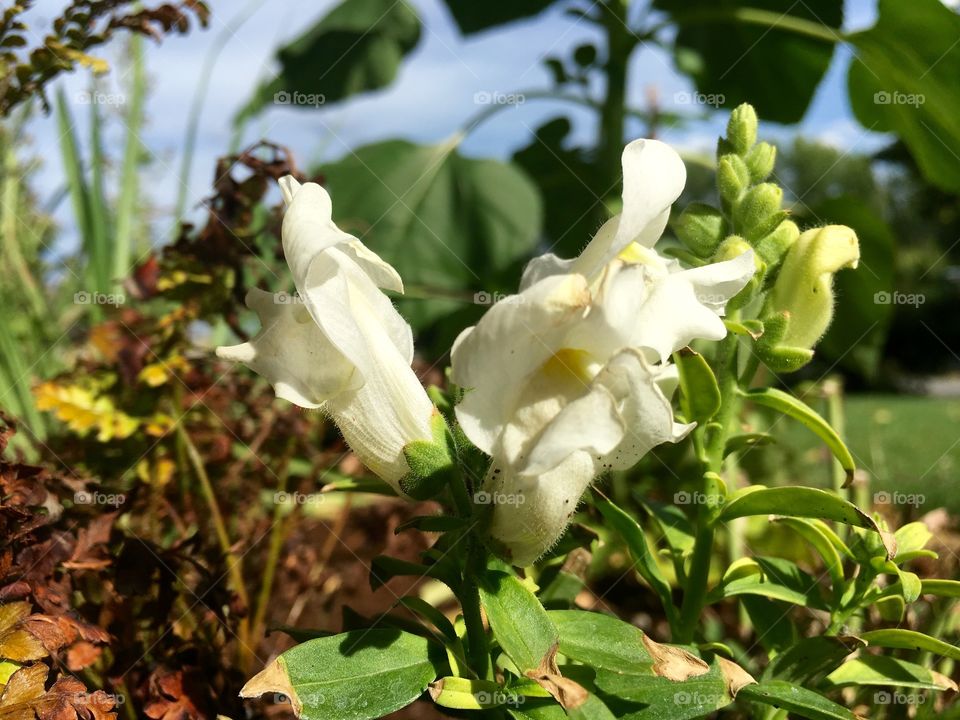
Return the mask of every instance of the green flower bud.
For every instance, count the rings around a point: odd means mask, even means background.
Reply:
[[[766,270],[766,265],[756,253],[754,253],[754,260],[756,271],[745,287],[735,296],[728,301],[726,307],[732,309],[743,307],[753,298],[763,281]],[[719,247],[710,262],[721,262],[739,257],[745,252],[754,250],[750,244],[742,237],[735,235],[730,235]]]
[[[728,122],[727,131],[727,139],[739,155],[745,155],[756,142],[757,138],[758,120],[755,110],[751,105],[744,103],[739,106],[732,112]]]
[[[736,229],[750,241],[756,241],[774,230],[783,220],[785,216],[780,209],[783,194],[783,190],[777,185],[770,183],[765,183],[751,187],[734,205],[732,217]]]
[[[749,169],[752,180],[756,183],[762,182],[767,179],[772,172],[774,168],[776,156],[776,147],[766,142],[759,142],[746,154],[745,161]]]
[[[710,206],[700,203],[692,203],[684,209],[674,222],[674,229],[679,239],[693,252],[698,256],[704,258],[711,257],[726,234],[725,219],[720,211]]]
[[[814,354],[809,348],[793,347],[781,344],[789,329],[791,317],[789,312],[779,312],[764,318],[763,323],[764,330],[755,346],[755,351],[762,362],[775,373],[782,373],[795,372],[810,362]]]
[[[834,300],[832,285],[834,274],[844,268],[857,266],[860,255],[858,239],[854,231],[848,227],[835,225],[805,231],[791,246],[785,257],[771,296],[771,308],[774,313],[789,313],[789,324],[781,341],[782,345],[798,348],[812,348],[824,334],[832,321]]]
[[[735,203],[750,184],[750,172],[745,162],[738,155],[727,154],[721,156],[718,161],[717,178],[719,194],[726,206],[731,206]]]
[[[782,260],[784,255],[800,236],[799,227],[792,221],[784,219],[773,231],[754,243],[754,247],[767,265],[772,269],[778,266]]]

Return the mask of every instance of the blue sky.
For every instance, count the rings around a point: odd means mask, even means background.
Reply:
[[[418,47],[406,60],[395,83],[386,89],[313,112],[274,106],[249,125],[244,137],[245,144],[262,136],[294,149],[301,167],[311,161],[340,158],[352,147],[392,136],[423,142],[438,142],[460,129],[480,108],[473,99],[477,93],[529,91],[551,87],[541,59],[546,53],[566,56],[571,48],[598,37],[592,28],[557,11],[468,39],[461,37],[441,0],[410,0],[420,14],[425,27]],[[231,139],[231,119],[260,80],[272,74],[274,49],[295,36],[336,4],[335,0],[307,3],[300,0],[210,0],[212,17],[209,29],[148,44],[147,65],[151,86],[143,139],[153,160],[143,171],[143,186],[158,218],[156,241],[170,222],[180,181],[178,172],[189,107],[208,51],[219,40],[227,39],[212,74],[200,125],[197,151],[188,181],[188,198],[192,207],[209,192],[215,160],[226,151]],[[777,139],[798,131],[856,151],[870,151],[883,143],[884,137],[865,132],[852,117],[846,98],[845,77],[850,52],[841,47],[802,124],[793,128],[766,126],[762,132]],[[563,111],[573,117],[575,139],[589,142],[596,132],[592,113],[551,101],[532,101],[504,110],[473,132],[462,145],[464,153],[503,158],[528,142],[533,128]],[[634,55],[629,88],[630,103],[642,108],[647,93],[654,88],[665,108],[670,108],[678,94],[692,90],[691,84],[674,70],[670,57],[656,48],[645,48]],[[43,161],[37,182],[41,197],[63,186],[55,121],[50,117],[34,120],[31,151]],[[665,139],[686,149],[710,149],[725,120],[720,116],[664,134]],[[846,0],[845,29],[867,28],[875,18],[876,0]],[[124,73],[119,48],[107,48],[103,54],[114,66],[103,91],[122,94]],[[38,35],[63,3],[54,0],[40,0],[32,14]],[[62,80],[70,99],[89,89],[90,78],[82,71]],[[110,121],[108,152],[121,153],[124,129],[118,117]],[[86,105],[74,101],[78,137],[86,138]],[[55,212],[68,237],[72,221],[66,202]],[[250,15],[234,33],[232,27],[236,17]]]

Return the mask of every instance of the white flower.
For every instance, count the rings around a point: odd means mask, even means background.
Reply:
[[[528,264],[519,294],[493,306],[476,326],[462,332],[452,351],[452,380],[467,390],[456,417],[471,441],[494,459],[483,487],[495,502],[490,537],[518,565],[528,564],[548,550],[563,532],[583,492],[602,470],[629,468],[656,445],[681,440],[695,425],[674,423],[670,398],[677,384],[676,367],[669,363],[670,355],[696,338],[719,340],[727,333],[721,318],[726,301],[744,287],[754,272],[752,252],[726,262],[686,270],[651,249],[665,228],[671,206],[685,186],[685,170],[681,159],[669,146],[654,140],[638,140],[628,145],[623,152],[623,212],[605,224],[577,259],[565,260],[547,254]]]
[[[283,248],[300,298],[289,299],[252,288],[247,295],[246,304],[258,314],[263,328],[250,342],[217,349],[217,356],[246,364],[273,384],[277,396],[306,408],[321,408],[332,417],[349,445],[365,465],[399,491],[399,481],[409,470],[401,450],[412,440],[431,440],[430,421],[434,408],[411,367],[413,348],[411,329],[380,288],[403,292],[402,282],[395,269],[356,239],[333,224],[331,200],[324,189],[312,183],[301,185],[289,175],[279,181],[287,206],[282,227]]]

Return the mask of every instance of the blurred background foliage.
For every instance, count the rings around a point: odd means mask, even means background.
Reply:
[[[306,415],[278,401],[262,381],[213,360],[210,347],[256,331],[255,319],[241,303],[247,287],[292,292],[280,249],[276,179],[287,172],[325,184],[333,195],[335,220],[398,268],[409,290],[397,302],[418,333],[418,372],[439,385],[451,340],[498,298],[515,290],[525,260],[542,251],[574,256],[619,203],[620,153],[632,127],[653,138],[749,100],[780,140],[774,181],[784,185],[790,210],[801,225],[840,222],[856,229],[863,249],[860,269],[839,274],[837,318],[811,365],[793,377],[772,378],[812,397],[844,431],[860,466],[858,498],[872,506],[881,491],[922,494],[923,503],[879,506],[906,521],[942,506],[960,513],[954,478],[959,463],[960,327],[955,321],[960,243],[960,15],[939,0],[878,0],[876,25],[851,35],[843,30],[843,5],[832,0],[712,0],[479,2],[443,0],[464,40],[556,12],[596,29],[597,42],[541,49],[550,84],[499,88],[466,123],[431,144],[396,138],[353,147],[333,162],[309,162],[268,141],[241,148],[271,106],[290,105],[305,114],[390,87],[430,30],[409,0],[347,0],[326,5],[319,19],[299,14],[296,38],[276,49],[276,73],[254,84],[237,115],[224,119],[221,160],[210,169],[202,222],[184,222],[184,191],[173,214],[155,206],[146,169],[158,160],[141,139],[150,87],[143,42],[195,31],[209,20],[204,3],[71,2],[43,37],[30,27],[31,2],[8,3],[0,23],[0,243],[0,406],[20,422],[7,454],[23,462],[44,462],[66,477],[55,495],[69,515],[85,512],[70,482],[123,497],[96,542],[133,564],[152,557],[147,585],[160,599],[145,611],[119,585],[124,566],[97,565],[114,599],[85,595],[71,608],[118,638],[131,615],[166,630],[140,640],[142,653],[105,653],[84,666],[87,681],[134,699],[121,710],[131,717],[213,717],[217,697],[233,696],[245,673],[286,641],[280,632],[264,638],[265,627],[332,626],[345,604],[370,614],[388,610],[395,597],[364,600],[357,586],[384,545],[414,557],[418,541],[388,533],[411,511],[329,492],[304,503],[275,500],[365,483],[362,471],[319,415]],[[867,154],[794,133],[836,57],[838,45],[853,49],[845,86],[855,118],[867,129],[889,133],[881,151]],[[744,421],[775,436],[776,443],[741,458],[743,471],[766,482],[834,483],[833,464],[804,435],[759,414]],[[529,139],[507,159],[478,158],[462,151],[466,136],[511,106],[511,94],[571,108],[529,129]],[[665,53],[697,93],[723,101],[667,109],[652,90],[641,108],[629,104],[636,56],[653,48]],[[685,448],[668,448],[613,484],[619,501],[644,492],[668,501],[676,488],[663,467],[683,468]],[[38,600],[44,577],[12,592],[16,568],[37,546],[0,539],[13,558],[0,587],[53,613],[68,607]],[[180,184],[185,189],[211,66],[200,67],[180,162]],[[689,151],[686,202],[715,197],[711,152]],[[68,71],[90,75],[86,103],[71,102],[57,82]],[[31,143],[30,128],[44,112],[57,118],[56,147]],[[623,613],[642,614],[633,579],[605,600]],[[37,185],[38,162],[57,153],[65,171],[55,187]],[[596,594],[617,571],[617,548],[593,562]],[[574,110],[592,114],[597,132],[590,143],[572,133]],[[125,102],[111,105],[104,74],[117,73]],[[94,53],[108,41],[123,61],[112,70]],[[60,237],[73,232],[79,241],[65,253]],[[357,529],[345,544],[335,542],[350,522]],[[948,545],[952,519],[938,524]],[[53,219],[68,206],[69,228]],[[748,542],[775,542],[760,532]]]

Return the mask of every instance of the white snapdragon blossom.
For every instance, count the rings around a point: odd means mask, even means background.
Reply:
[[[277,396],[305,408],[322,408],[338,426],[349,446],[365,465],[399,491],[399,480],[409,471],[402,449],[410,441],[431,439],[430,419],[435,409],[411,367],[413,356],[412,330],[380,288],[403,292],[402,281],[394,268],[352,236],[339,229],[333,222],[330,196],[316,183],[301,184],[289,175],[279,180],[287,207],[282,224],[282,246],[300,298],[287,298],[251,288],[246,297],[247,305],[258,314],[262,328],[250,342],[216,349],[219,357],[244,363],[272,383]]]
[[[525,270],[519,294],[492,306],[477,325],[462,332],[452,351],[452,380],[467,391],[455,412],[467,437],[493,459],[483,487],[494,506],[489,536],[516,565],[527,565],[548,550],[563,533],[584,491],[601,471],[629,468],[659,443],[680,441],[695,425],[674,422],[670,399],[677,385],[677,371],[668,358],[696,338],[719,340],[727,333],[721,317],[726,302],[744,287],[755,271],[752,251],[732,260],[687,270],[652,249],[667,225],[670,208],[683,189],[687,173],[680,158],[668,145],[650,139],[631,142],[623,152],[623,211],[605,224],[577,259],[565,260],[549,254],[533,260]]]

